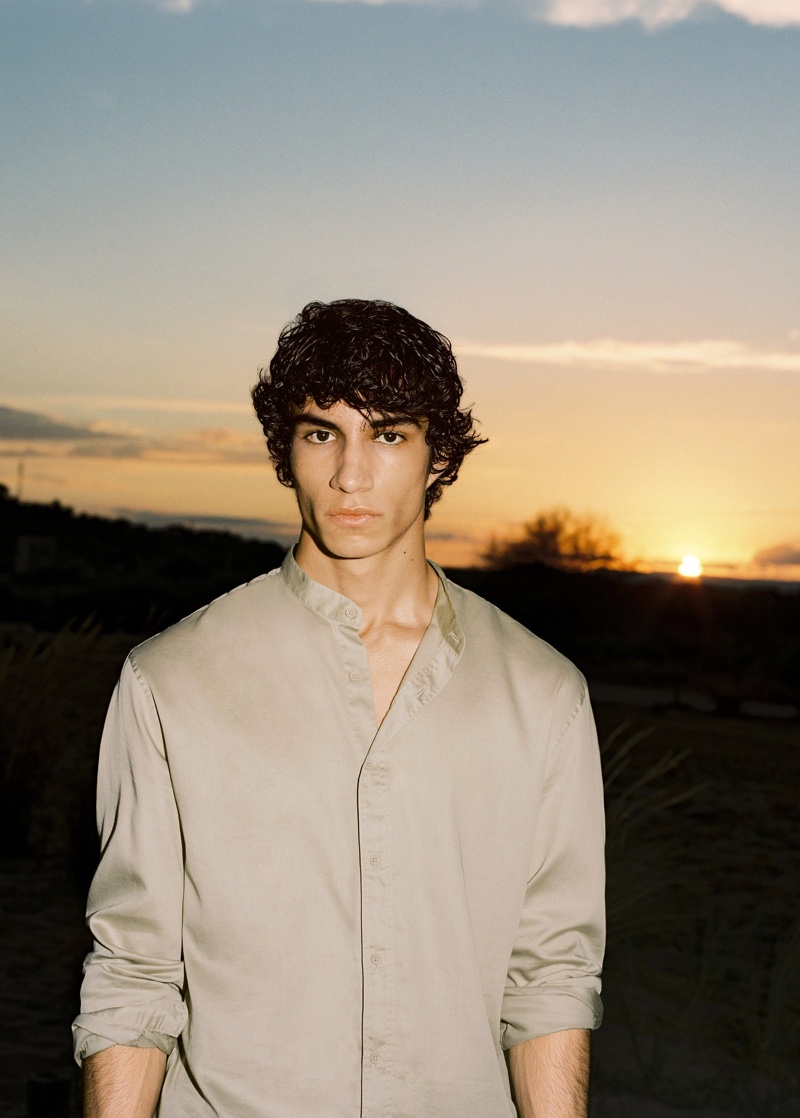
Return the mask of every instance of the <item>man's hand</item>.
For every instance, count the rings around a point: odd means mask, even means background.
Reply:
[[[590,1053],[590,1031],[586,1029],[568,1029],[532,1039],[512,1047],[509,1051],[510,1074],[519,1118],[587,1118]]]
[[[156,1047],[140,1048],[115,1045],[86,1059],[83,1064],[84,1118],[151,1118],[157,1105],[165,1073],[166,1055]]]

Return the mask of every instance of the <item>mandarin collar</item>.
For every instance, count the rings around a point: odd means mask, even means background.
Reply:
[[[289,548],[280,569],[281,578],[289,591],[307,608],[335,624],[357,630],[361,628],[363,620],[362,610],[350,599],[329,587],[312,579],[297,563],[294,557],[294,548]],[[434,569],[439,580],[439,587],[430,626],[438,629],[447,644],[460,655],[464,644],[464,636],[459,626],[448,588],[446,576],[440,567],[431,560],[427,560]]]

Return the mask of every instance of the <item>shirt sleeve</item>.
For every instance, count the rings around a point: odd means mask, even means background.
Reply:
[[[183,864],[181,833],[158,714],[150,690],[129,656],[111,702],[102,738],[99,761],[97,809],[102,856],[88,898],[87,919],[94,938],[94,949],[85,959],[80,1012],[73,1025],[74,1051],[78,1064],[94,1053],[115,1044],[139,1047],[157,1047],[169,1054],[188,1017],[182,997],[183,973],[182,948]]]
[[[604,885],[604,825],[603,792],[597,737],[585,680],[577,673],[579,688],[568,687],[574,697],[566,721],[555,719],[555,735],[550,744],[524,905],[509,966],[502,1007],[501,1042],[506,1049],[532,1038],[571,1028],[597,1028],[601,1022],[600,979],[605,941]],[[555,705],[563,710],[565,685]]]

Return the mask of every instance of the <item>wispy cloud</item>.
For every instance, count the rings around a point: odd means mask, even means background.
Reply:
[[[757,552],[753,559],[754,565],[761,567],[784,566],[800,566],[800,544],[794,543],[784,543]]]
[[[548,0],[537,6],[541,17],[547,22],[557,25],[584,28],[609,25],[629,20],[635,20],[651,28],[677,23],[697,14],[704,14],[716,9],[743,19],[751,24],[776,27],[800,25],[800,0]]]
[[[103,440],[90,443],[78,443],[70,452],[70,456],[121,459],[135,459],[153,462],[198,464],[264,464],[267,460],[266,452],[260,445],[258,439],[227,428],[213,428],[184,433],[169,437],[111,435]]]
[[[177,525],[194,529],[230,532],[243,538],[277,542],[287,547],[296,541],[298,535],[299,523],[259,518],[224,516],[174,514],[122,507],[112,510],[113,515],[152,527],[159,528]]]
[[[476,357],[540,365],[588,369],[633,369],[648,372],[671,372],[735,370],[739,369],[778,372],[800,372],[800,352],[761,349],[731,340],[706,340],[672,343],[643,343],[609,339],[601,339],[587,342],[568,341],[536,345],[496,345],[465,341],[454,344],[458,357]]]
[[[251,434],[224,427],[207,428],[165,436],[151,435],[135,431],[119,431],[102,424],[82,425],[63,421],[41,413],[0,406],[0,457],[71,457],[116,460],[130,459],[165,463],[237,465],[267,463],[267,454],[255,430]]]
[[[159,7],[165,10],[181,14],[187,14],[200,7],[202,3],[207,3],[209,0],[146,0],[146,2]]]
[[[130,397],[106,395],[76,395],[54,396],[6,396],[7,402],[20,409],[43,408],[55,410],[77,408],[88,411],[125,412],[147,411],[169,413],[222,415],[252,415],[252,404],[244,401],[225,401],[197,398]]]
[[[483,546],[485,542],[480,538],[474,534],[469,532],[459,532],[451,530],[439,530],[432,528],[425,531],[427,541],[437,541],[449,543],[461,543],[475,545],[479,544]]]
[[[29,439],[62,442],[98,438],[97,433],[91,427],[58,420],[43,414],[0,405],[0,440],[24,440]]]
[[[542,18],[547,22],[561,26],[584,28],[609,25],[627,20],[637,20],[647,26],[653,27],[685,20],[699,5],[696,0],[550,0],[540,6]]]
[[[629,21],[636,21],[649,28],[656,28],[678,23],[697,15],[703,15],[716,10],[742,19],[754,25],[784,27],[800,25],[800,0],[512,0],[512,4],[523,16],[558,26],[588,29]],[[390,3],[404,3],[422,6],[486,7],[494,5],[498,0],[351,0],[369,6],[378,6]],[[180,14],[188,14],[212,0],[146,0],[166,10]],[[321,2],[352,2],[348,0],[321,0]]]

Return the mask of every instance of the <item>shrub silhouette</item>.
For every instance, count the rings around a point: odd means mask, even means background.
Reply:
[[[610,528],[605,520],[591,515],[579,516],[566,508],[558,507],[538,514],[532,521],[524,523],[521,537],[492,541],[483,558],[493,569],[537,562],[568,571],[585,571],[600,567],[618,567],[621,563],[621,541],[617,533]]]

